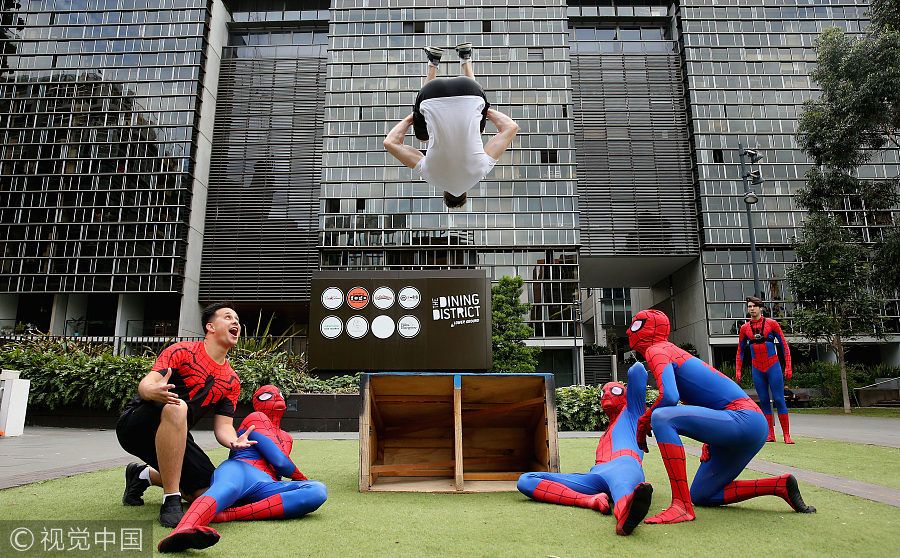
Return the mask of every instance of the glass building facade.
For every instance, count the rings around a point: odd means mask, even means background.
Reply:
[[[738,167],[738,143],[761,152],[762,189],[752,212],[768,314],[790,323],[790,293],[783,276],[793,259],[789,243],[803,217],[791,198],[809,165],[793,138],[802,103],[816,93],[808,74],[816,59],[812,41],[830,24],[854,33],[865,29],[867,5],[858,0],[486,0],[475,6],[428,0],[0,0],[0,268],[0,327],[33,326],[56,333],[141,335],[191,333],[201,305],[229,297],[243,310],[273,312],[287,323],[306,323],[312,270],[486,269],[494,281],[507,274],[523,277],[535,335],[528,343],[544,347],[540,370],[557,373],[560,384],[578,381],[581,293],[596,293],[598,313],[590,330],[628,325],[628,293],[645,292],[639,304],[663,309],[677,317],[673,340],[693,342],[705,357],[719,345],[732,351],[752,282],[746,213]],[[460,73],[453,45],[473,42],[475,73],[495,108],[510,115],[521,126],[514,143],[461,209],[447,210],[436,191],[383,150],[382,139],[410,111],[426,70],[423,45],[446,47],[440,76]],[[847,204],[842,219],[872,241],[897,212]],[[864,178],[898,175],[897,153],[860,170]],[[896,301],[886,302],[888,316],[900,316]]]

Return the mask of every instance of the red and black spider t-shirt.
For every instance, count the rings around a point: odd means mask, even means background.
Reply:
[[[188,404],[188,424],[189,428],[202,418],[212,406],[215,414],[233,417],[240,392],[240,379],[227,361],[221,365],[212,360],[207,354],[202,341],[176,343],[164,349],[151,369],[165,376],[166,369],[174,370],[168,382],[176,386],[170,390]],[[138,394],[128,406],[140,404],[143,400]]]

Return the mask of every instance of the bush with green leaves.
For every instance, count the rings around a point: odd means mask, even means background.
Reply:
[[[602,391],[600,386],[586,386],[574,385],[556,389],[557,425],[559,431],[587,431],[592,432],[604,430],[610,421],[603,411],[601,401]],[[655,401],[659,394],[657,390],[647,389],[646,404],[648,405]]]
[[[70,338],[57,338],[48,336],[7,343],[0,348],[0,367],[20,371],[23,378],[31,380],[29,404],[44,406],[50,409],[65,405],[76,405],[87,409],[119,411],[137,392],[138,384],[151,368],[157,357],[150,350],[141,355],[116,355],[110,345],[93,344]],[[229,362],[242,381],[240,402],[250,403],[254,391],[262,385],[273,384],[284,393],[358,393],[359,376],[339,376],[325,381],[307,374],[306,355],[270,350],[258,345],[251,349],[238,346],[229,352]]]

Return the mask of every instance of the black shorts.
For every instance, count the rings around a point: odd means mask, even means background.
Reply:
[[[126,409],[118,419],[116,431],[120,445],[127,452],[138,457],[155,469],[159,471],[155,439],[160,422],[161,408],[147,401],[136,406]],[[179,487],[183,495],[190,495],[196,491],[210,486],[212,474],[215,468],[209,458],[196,443],[188,431]]]
[[[486,114],[490,105],[481,86],[474,79],[464,76],[449,78],[435,78],[428,82],[420,89],[415,102],[413,113],[413,126],[416,137],[425,142],[429,139],[424,116],[419,111],[421,102],[427,99],[458,96],[481,96],[485,101],[485,106],[482,112],[482,119],[480,125],[481,132],[483,132],[486,124]]]

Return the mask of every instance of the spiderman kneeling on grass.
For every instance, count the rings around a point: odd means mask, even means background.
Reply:
[[[519,478],[517,487],[523,494],[537,501],[595,509],[605,514],[610,514],[610,496],[614,505],[612,512],[616,519],[616,534],[628,536],[647,514],[651,502],[652,488],[645,480],[642,464],[642,454],[636,444],[636,423],[646,408],[647,373],[643,366],[635,365],[628,371],[628,389],[616,382],[606,383],[602,389],[601,404],[611,423],[597,445],[596,464],[586,474],[560,474],[544,472],[526,473]]]
[[[218,466],[213,474],[210,488],[200,497],[195,500],[171,534],[160,542],[158,548],[160,552],[180,552],[190,548],[200,549],[215,545],[221,536],[207,524],[211,523],[239,520],[296,518],[316,510],[327,500],[327,487],[321,482],[308,480],[290,459],[293,440],[288,433],[280,429],[280,423],[287,406],[278,388],[268,384],[256,390],[253,397],[254,412],[248,415],[240,425],[239,435],[248,430],[250,440],[256,440],[256,444],[245,449],[231,451],[228,459]],[[289,477],[292,481],[280,481],[281,476]]]
[[[643,310],[636,315],[628,332],[630,345],[645,357],[656,380],[660,396],[638,421],[637,440],[639,446],[647,452],[646,437],[652,426],[672,488],[672,503],[668,509],[645,520],[646,524],[677,523],[695,519],[693,505],[714,506],[733,503],[764,495],[781,496],[797,513],[815,513],[815,508],[804,503],[794,476],[789,474],[755,480],[734,480],[765,444],[768,430],[767,421],[759,408],[736,383],[709,365],[668,341],[670,326],[668,317],[659,310]],[[685,454],[680,435],[684,435],[704,443],[699,468],[689,491],[686,477]]]

